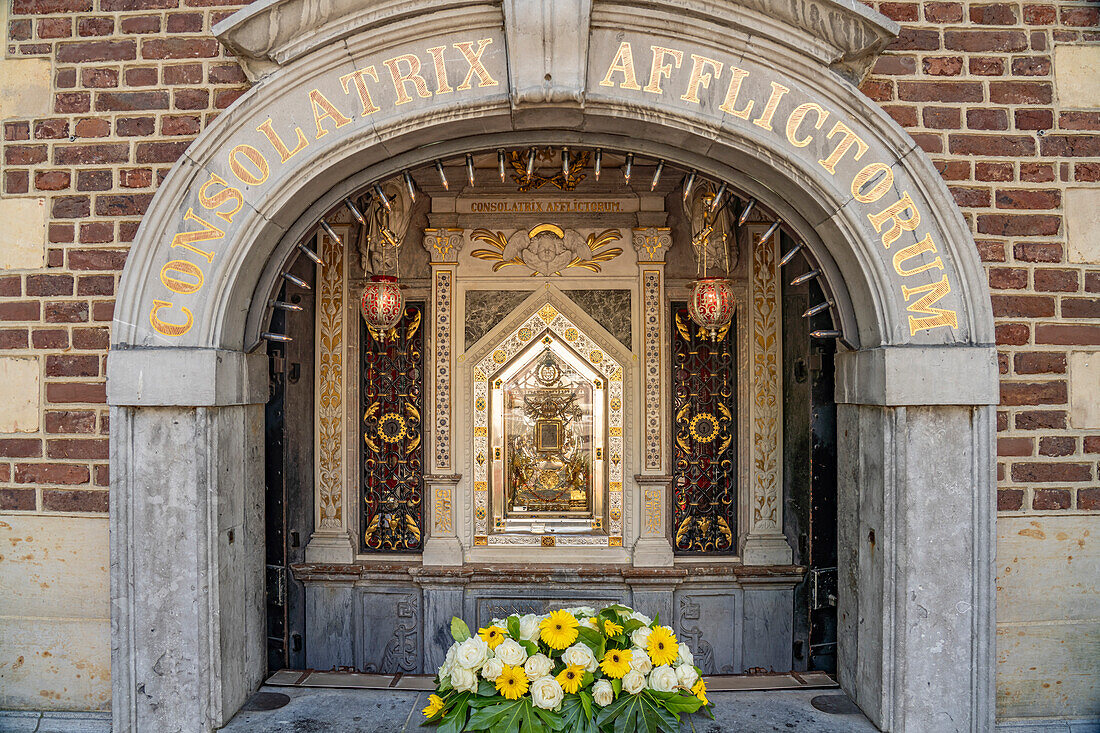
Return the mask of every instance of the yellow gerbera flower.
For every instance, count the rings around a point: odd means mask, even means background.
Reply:
[[[623,626],[607,619],[604,623],[604,632],[607,637],[612,637],[616,636],[622,632]]]
[[[630,650],[611,649],[606,652],[600,663],[600,667],[607,676],[614,679],[621,679],[631,668],[630,666],[632,654]]]
[[[481,639],[486,642],[490,649],[495,649],[506,637],[506,632],[503,628],[493,625],[479,629],[478,633]]]
[[[550,614],[549,617],[540,622],[541,638],[550,648],[558,650],[565,649],[574,643],[579,635],[578,628],[579,624],[576,617],[564,610],[559,610]]]
[[[430,718],[442,709],[444,705],[444,700],[437,695],[431,694],[429,697],[429,705],[422,710],[425,717]]]
[[[527,692],[529,686],[526,674],[522,666],[504,665],[503,671],[496,681],[495,686],[499,693],[509,700],[515,700],[519,698]]]
[[[559,673],[555,678],[562,688],[567,693],[576,693],[582,685],[585,668],[581,665],[570,665]]]
[[[676,661],[679,652],[676,637],[668,627],[658,626],[651,631],[647,643],[647,651],[652,661],[654,666],[671,665]]]
[[[704,705],[710,705],[706,695],[706,686],[704,681],[701,677],[692,688],[691,691],[697,698],[701,700]]]

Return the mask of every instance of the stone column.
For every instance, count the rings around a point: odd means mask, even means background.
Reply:
[[[750,375],[751,393],[749,408],[752,443],[749,447],[750,463],[750,498],[748,510],[747,534],[742,543],[742,559],[745,565],[785,565],[792,562],[792,550],[783,533],[782,460],[781,325],[778,260],[779,236],[761,240],[761,231],[752,231],[751,284],[751,352]]]
[[[666,406],[665,383],[661,378],[663,368],[667,368],[667,356],[663,347],[667,342],[664,294],[664,258],[672,243],[670,228],[653,226],[633,229],[632,242],[637,254],[643,297],[643,350],[644,356],[642,380],[644,471],[635,476],[640,496],[635,505],[641,504],[639,538],[634,547],[632,563],[636,566],[670,566],[674,563],[668,524],[671,477],[665,474],[665,444]]]
[[[837,354],[836,367],[837,432],[846,437],[838,447],[838,679],[845,690],[880,729],[891,731],[989,731],[993,723],[994,635],[995,408],[999,398],[993,347],[919,347],[907,346]],[[969,566],[971,576],[958,572]]]
[[[325,264],[317,266],[316,332],[315,449],[315,528],[305,552],[306,561],[312,563],[349,563],[354,561],[356,553],[355,543],[349,531],[345,440],[349,432],[345,428],[348,389],[346,356],[348,333],[353,324],[345,324],[347,289],[345,245],[323,234],[318,234],[318,251]]]
[[[463,551],[458,535],[458,516],[455,510],[457,486],[460,476],[453,473],[453,330],[452,326],[454,281],[458,255],[464,243],[463,229],[425,228],[423,246],[429,253],[433,287],[432,317],[434,325],[431,336],[433,347],[432,367],[433,381],[431,394],[434,407],[430,446],[432,474],[425,477],[425,489],[430,501],[431,531],[423,550],[423,564],[428,565],[462,565]]]
[[[264,590],[264,404],[268,398],[267,355],[194,348],[111,349],[108,359],[108,401],[111,406],[111,560],[113,732],[167,731],[202,732],[220,728],[261,682],[266,669]]]

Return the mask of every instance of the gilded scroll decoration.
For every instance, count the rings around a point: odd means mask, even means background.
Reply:
[[[778,364],[779,334],[775,247],[771,238],[762,241],[756,233],[753,238],[753,280],[752,287],[753,309],[753,331],[752,335],[753,357],[753,388],[752,403],[753,451],[752,492],[753,530],[778,530],[777,513],[779,474],[779,385]]]
[[[613,260],[623,254],[622,248],[608,246],[622,237],[618,229],[609,229],[584,235],[573,229],[566,229],[551,223],[541,223],[528,230],[520,230],[507,235],[502,231],[493,231],[483,228],[472,230],[470,238],[488,246],[469,252],[472,257],[493,262],[492,271],[496,272],[506,267],[519,267],[528,271],[531,276],[559,276],[568,268],[583,268],[595,273],[601,272],[603,263]]]
[[[527,175],[527,152],[511,151],[509,155],[509,161],[513,170],[512,179],[517,183],[519,192],[527,192],[551,185],[563,191],[572,191],[587,175],[584,171],[589,162],[590,156],[589,151],[582,151],[570,162],[568,168],[563,171],[558,154],[553,148],[535,150],[536,162],[545,162],[556,163],[557,173],[551,176],[544,176],[539,173],[537,168],[533,169],[531,175]]]
[[[453,532],[452,508],[452,489],[449,487],[436,487],[434,491],[433,506],[433,524],[436,532],[445,533]]]
[[[736,525],[737,487],[735,434],[736,382],[735,339],[726,332],[716,342],[692,322],[685,303],[674,303],[672,307],[673,330],[671,356],[672,366],[673,460],[673,548],[678,553],[728,554],[735,551],[733,529]]]
[[[361,347],[362,463],[362,551],[419,552],[423,543],[423,339],[422,325],[423,303],[407,303],[403,318],[395,328],[395,338],[382,341],[364,338]]]
[[[644,532],[651,534],[659,534],[662,530],[662,516],[663,512],[662,493],[661,489],[645,489]]]
[[[318,268],[320,282],[317,307],[318,319],[318,479],[319,529],[341,529],[343,525],[343,422],[344,368],[343,364],[344,338],[344,247],[324,235],[321,247],[323,259],[328,265]]]

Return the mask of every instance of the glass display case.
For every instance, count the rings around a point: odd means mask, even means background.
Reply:
[[[606,386],[603,375],[549,330],[517,354],[495,377],[490,393],[491,459],[491,507],[493,532],[570,533],[605,533],[606,451]]]

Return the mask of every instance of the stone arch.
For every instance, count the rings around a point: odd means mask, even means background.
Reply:
[[[107,377],[112,416],[112,559],[114,716],[116,729],[209,729],[225,722],[259,681],[263,667],[262,600],[262,405],[267,397],[266,359],[257,349],[270,293],[293,247],[327,210],[361,185],[442,156],[512,144],[568,144],[630,150],[667,159],[730,182],[778,213],[813,253],[838,300],[838,318],[855,349],[838,358],[841,508],[841,683],[883,730],[984,730],[993,722],[993,406],[998,400],[992,315],[984,276],[968,230],[938,174],[909,136],[855,86],[898,26],[851,0],[683,2],[509,0],[473,3],[262,0],[233,15],[214,30],[255,79],[254,87],[192,144],[160,188],[138,232],[118,293]]]

